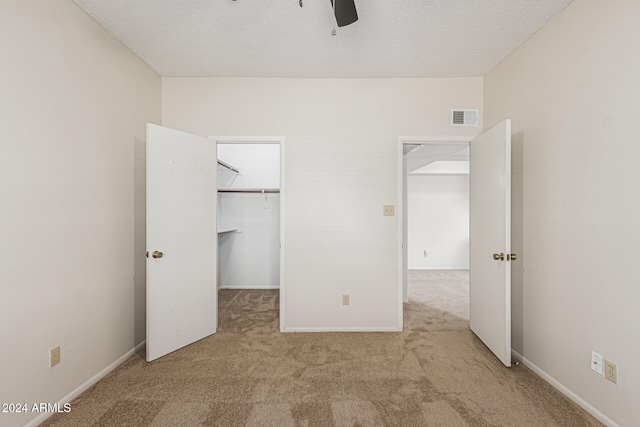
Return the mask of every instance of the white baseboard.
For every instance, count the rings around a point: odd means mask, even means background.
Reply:
[[[517,352],[512,349],[512,354],[527,367],[567,397],[580,406],[597,419],[608,427],[620,427],[620,426],[587,402],[566,387],[554,378]]]
[[[286,327],[281,331],[286,333],[293,332],[298,332],[302,333],[309,332],[402,332],[402,329],[397,327],[330,327]]]
[[[68,403],[92,386],[123,363],[130,357],[145,346],[146,340],[140,343],[126,353],[111,364],[99,372],[59,401],[58,400],[58,406],[62,408],[65,403]],[[37,426],[54,414],[52,413],[41,413],[40,415],[25,425],[25,427],[33,427]]]

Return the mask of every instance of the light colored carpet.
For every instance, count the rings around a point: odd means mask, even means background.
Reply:
[[[522,365],[509,369],[504,367],[468,329],[467,272],[411,271],[410,303],[405,306],[405,331],[401,333],[298,333],[282,334],[278,332],[278,292],[268,290],[223,290],[220,294],[220,327],[218,333],[151,363],[145,362],[143,352],[138,353],[72,402],[72,411],[67,414],[56,414],[43,424],[47,426],[263,426],[294,427],[333,426],[348,427],[395,426],[596,426],[601,424]]]

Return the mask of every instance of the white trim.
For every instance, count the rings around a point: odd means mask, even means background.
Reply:
[[[418,173],[413,173],[413,172],[409,174],[412,176],[463,176],[467,176],[470,174],[467,172],[438,172]]]
[[[60,408],[65,404],[69,403],[74,399],[99,381],[123,363],[146,345],[146,340],[140,343],[102,370],[61,399],[57,403]],[[34,427],[39,425],[55,413],[42,413],[26,424],[25,427]]]
[[[264,290],[262,289],[271,290],[275,290],[280,288],[277,286],[253,286],[249,287],[237,286],[239,287],[231,286],[222,286],[218,289],[225,289],[246,290]]]
[[[285,236],[285,181],[285,136],[208,136],[217,143],[236,143],[255,144],[276,143],[280,145],[280,236],[280,274],[279,293],[280,331],[285,333]],[[277,289],[275,288],[263,288],[266,289]],[[253,288],[256,289],[264,289],[262,288]]]
[[[514,350],[512,350],[512,355],[544,380],[571,400],[580,406],[597,419],[608,427],[621,427],[601,412],[566,387],[557,380],[520,354]]]
[[[285,215],[286,211],[285,204],[286,185],[285,174],[286,159],[285,154],[285,137],[279,137],[280,142],[280,169],[281,173],[280,178],[280,260],[279,309],[280,317],[279,322],[281,331],[283,331],[285,327],[285,245],[285,230],[286,226]]]
[[[406,144],[434,144],[463,142],[470,143],[474,137],[470,136],[466,137],[448,136],[398,136],[397,164],[397,194],[398,206],[397,210],[398,220],[397,242],[398,252],[398,261],[399,313],[398,323],[402,330],[403,312],[403,303],[408,303],[407,286],[406,267],[405,263],[407,255],[405,244],[406,236],[405,224],[406,220],[405,202],[406,186],[405,180],[406,172],[404,166],[404,155],[403,146]]]
[[[506,119],[504,122],[506,127],[505,138],[506,143],[505,150],[505,175],[507,179],[505,179],[505,198],[506,202],[505,217],[505,235],[508,236],[505,243],[506,251],[507,255],[511,253],[511,212],[512,208],[511,199],[511,183],[512,179],[511,172],[512,171],[511,164],[512,159],[511,148],[511,138],[512,134],[511,119]],[[505,322],[506,326],[505,337],[506,346],[504,358],[504,365],[511,368],[512,329],[511,288],[512,288],[511,279],[511,270],[512,262],[507,262],[505,266],[505,280],[506,284],[505,307]]]
[[[472,142],[470,141],[476,137],[474,136],[411,136],[399,136],[398,139],[401,144],[436,144],[443,143],[466,142]]]
[[[271,144],[275,143],[282,144],[285,140],[285,136],[208,136],[208,138],[216,141],[216,143],[233,143],[256,144]]]
[[[392,327],[294,327],[290,328],[285,328],[283,332],[298,332],[302,333],[309,332],[377,332],[402,332],[402,328]]]
[[[398,323],[403,330],[404,308],[404,303],[408,303],[408,296],[406,291],[407,275],[407,271],[405,263],[407,251],[405,247],[405,230],[404,226],[406,214],[405,204],[406,166],[404,159],[404,148],[405,140],[412,139],[408,137],[398,137],[397,158],[397,218],[397,244],[398,252],[397,256],[398,292],[398,299],[399,303],[398,312]]]

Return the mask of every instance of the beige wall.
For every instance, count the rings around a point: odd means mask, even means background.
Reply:
[[[636,266],[640,255],[640,193],[637,188],[640,181],[638,126],[640,122],[640,59],[638,43],[640,39],[640,1],[577,0],[485,77],[485,129],[505,118],[512,117],[522,175],[521,205],[516,215],[522,226],[522,234],[517,237],[522,253],[519,259],[524,269],[524,279],[515,283],[514,317],[521,321],[514,331],[514,347],[535,367],[613,422],[623,426],[640,425],[640,366],[636,360],[640,351],[640,269]],[[590,354],[593,349],[618,365],[618,385],[613,384],[590,370]]]
[[[66,396],[144,340],[144,123],[162,121],[164,125],[201,135],[282,135],[286,136],[286,241],[287,325],[291,330],[385,328],[397,327],[397,218],[382,217],[382,204],[397,204],[397,136],[402,135],[475,136],[481,128],[453,128],[448,125],[449,108],[480,108],[485,90],[485,128],[513,117],[515,178],[514,243],[524,267],[514,281],[514,347],[534,368],[602,416],[621,425],[640,424],[640,371],[633,357],[640,352],[635,325],[640,324],[640,277],[637,269],[640,201],[634,184],[640,182],[639,149],[630,125],[640,120],[638,25],[640,3],[630,0],[611,2],[578,0],[494,70],[483,79],[321,79],[167,78],[162,81],[153,71],[68,1],[4,0],[0,5],[0,47],[4,55],[0,75],[0,195],[1,265],[0,334],[3,344],[0,392],[1,402],[55,402]],[[619,385],[611,384],[588,369],[591,349],[618,364]],[[48,349],[62,345],[62,364],[48,369]],[[35,416],[3,416],[0,421],[22,425]],[[339,306],[343,293],[351,294],[351,307]]]
[[[383,217],[382,210],[384,204],[397,204],[397,165],[398,135],[475,135],[481,128],[449,127],[450,108],[482,108],[482,79],[291,79],[227,78],[163,78],[163,125],[200,135],[281,135],[286,137],[285,256],[285,324],[288,330],[390,330],[398,327],[397,217]],[[351,306],[341,306],[342,294],[351,295]]]
[[[0,341],[2,345],[0,372],[0,402],[57,402],[145,340],[144,309],[144,156],[145,122],[161,120],[161,81],[158,75],[69,1],[3,0],[0,4],[0,50],[3,56],[0,71],[0,258]],[[1,425],[22,425],[39,414],[23,416],[0,414]],[[62,345],[61,365],[48,368],[48,351],[56,345]]]

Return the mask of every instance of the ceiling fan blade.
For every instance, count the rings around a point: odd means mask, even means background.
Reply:
[[[353,23],[357,21],[358,19],[357,11],[356,10],[354,0],[330,0],[333,8],[335,12],[335,15],[338,27],[342,27]],[[334,1],[336,2],[334,8]]]

